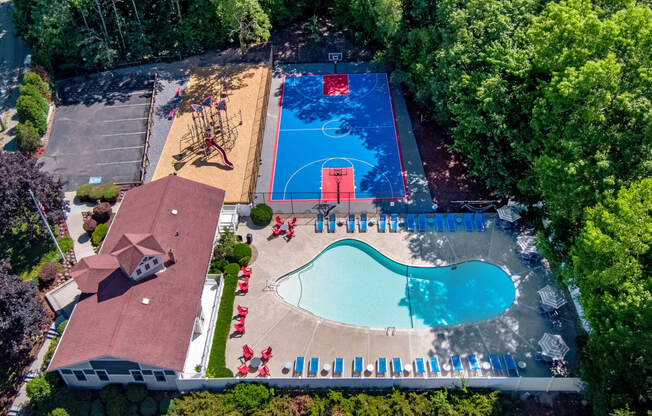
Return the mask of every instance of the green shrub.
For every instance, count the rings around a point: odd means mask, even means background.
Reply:
[[[58,337],[53,339],[52,339],[45,354],[44,353],[41,369],[42,371],[46,370],[50,362],[58,344],[60,338]]]
[[[56,331],[61,335],[65,329],[67,325],[68,320],[64,320],[56,327]]]
[[[237,277],[240,271],[241,267],[239,264],[235,263],[229,263],[224,269],[224,274],[230,277]]]
[[[87,218],[83,223],[83,230],[87,232],[88,234],[92,235],[96,228],[98,224],[95,220],[91,218]]]
[[[270,398],[273,394],[273,389],[270,389],[261,384],[245,383],[239,383],[234,386],[229,395],[231,399],[239,410],[245,413],[248,413],[254,410],[264,408]]]
[[[61,250],[64,254],[70,250],[73,249],[73,241],[71,237],[66,236],[59,239],[57,241]]]
[[[128,403],[126,415],[129,416],[138,416],[139,414],[139,405],[136,403]]]
[[[53,410],[47,415],[52,416],[69,416],[69,413],[63,408],[57,408]]]
[[[228,258],[232,256],[234,248],[236,244],[235,237],[232,231],[225,229],[221,233],[218,241],[213,251],[214,258]]]
[[[121,385],[117,384],[109,384],[101,389],[99,395],[100,399],[105,405],[116,397],[119,396],[123,396],[123,389]]]
[[[104,416],[105,414],[104,407],[102,403],[99,399],[97,399],[92,402],[90,416]]]
[[[104,189],[106,184],[100,184],[93,187],[92,188],[89,193],[89,199],[92,201],[102,200],[104,193]]]
[[[45,262],[41,267],[38,272],[38,277],[39,283],[42,287],[46,287],[50,285],[56,278],[57,274],[61,272],[61,267],[58,263],[52,262]]]
[[[31,380],[26,384],[26,393],[30,401],[37,406],[42,405],[45,400],[49,398],[52,389],[50,383],[43,377],[39,377]]]
[[[111,398],[105,405],[105,409],[107,416],[123,416],[128,413],[129,406],[129,402],[124,394],[120,394]]]
[[[76,189],[76,195],[79,199],[79,200],[83,202],[87,202],[91,201],[90,194],[90,193],[94,186],[90,184],[85,184]]]
[[[140,414],[143,416],[152,416],[156,414],[157,414],[158,409],[158,405],[156,401],[153,397],[149,396],[147,396],[142,402],[140,405]]]
[[[224,287],[218,311],[217,321],[215,325],[214,335],[207,367],[206,375],[210,378],[228,378],[233,377],[233,372],[226,367],[225,355],[226,343],[230,329],[233,313],[233,308],[238,279],[236,270],[235,274],[225,273],[224,280]],[[233,269],[232,265],[237,267],[239,271],[239,265],[230,264],[226,267]]]
[[[239,261],[239,264],[242,266],[248,266],[251,258],[250,256],[244,256],[246,257],[242,257]]]
[[[234,246],[233,252],[230,260],[235,263],[239,263],[242,258],[247,257],[251,257],[252,251],[249,245],[243,243],[239,243]]]
[[[26,84],[19,87],[19,96],[29,96],[34,98],[43,112],[47,114],[48,110],[48,102],[43,96],[40,90],[37,86],[30,84]]]
[[[36,73],[31,71],[27,71],[23,76],[23,83],[33,85],[38,87],[42,84],[43,84],[47,85],[41,77]]]
[[[252,208],[250,212],[250,216],[252,221],[254,225],[261,226],[267,226],[271,222],[273,215],[272,208],[265,204],[261,203]]]
[[[29,153],[34,151],[42,144],[41,140],[41,136],[38,131],[34,125],[30,120],[26,120],[25,122],[21,122],[16,125],[15,131],[15,135],[18,148],[20,151]]]
[[[105,237],[108,231],[108,226],[105,224],[98,224],[92,234],[91,241],[93,246],[99,246]]]
[[[224,269],[229,263],[228,259],[222,258],[212,259],[210,270],[209,268],[209,273],[214,274],[218,274],[222,273]]]
[[[143,384],[139,384],[134,383],[127,385],[125,390],[126,396],[129,401],[133,403],[140,403],[147,395],[147,387]]]
[[[173,401],[167,396],[162,399],[161,400],[159,404],[159,413],[162,414],[166,414],[170,413],[174,410]]]
[[[94,207],[92,213],[92,218],[98,223],[106,223],[110,218],[112,211],[111,205],[107,202],[102,202]]]
[[[40,136],[46,133],[47,125],[47,112],[43,111],[41,106],[36,98],[29,96],[19,96],[17,101],[16,108],[19,122],[24,123],[28,121],[32,122],[34,126],[37,130]]]
[[[106,184],[103,189],[103,191],[101,199],[102,201],[112,203],[116,202],[119,195],[120,189],[120,187],[114,184]]]

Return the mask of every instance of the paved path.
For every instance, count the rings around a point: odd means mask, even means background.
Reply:
[[[16,87],[19,79],[23,71],[25,59],[29,51],[27,45],[21,38],[17,37],[11,16],[12,10],[12,1],[0,0],[0,122],[0,147],[4,147],[4,150],[16,150],[15,143],[12,130],[17,122],[15,115],[15,108],[18,91]],[[7,122],[7,126],[3,125]],[[5,127],[4,131],[1,127]]]

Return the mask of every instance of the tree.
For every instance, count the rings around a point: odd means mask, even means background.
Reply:
[[[43,98],[38,98],[28,95],[19,95],[16,106],[16,110],[19,122],[24,123],[28,121],[32,123],[36,128],[40,137],[46,132],[47,126],[47,110],[44,111],[42,104]]]
[[[19,277],[9,273],[10,266],[6,260],[0,260],[0,350],[2,354],[11,357],[16,357],[23,347],[28,346],[31,340],[42,333],[47,323],[48,312],[37,294],[36,281],[23,282]]]
[[[242,52],[245,53],[249,42],[265,41],[269,38],[271,25],[267,16],[260,5],[257,0],[235,0],[232,2],[228,2],[225,6],[225,16],[231,29],[231,33],[237,35],[239,44]]]
[[[6,242],[20,234],[25,237],[24,243],[28,245],[43,244],[45,235],[42,224],[28,190],[31,189],[44,207],[48,220],[53,227],[63,216],[68,204],[64,201],[61,181],[40,170],[41,164],[19,153],[4,152],[0,154],[0,214],[0,238]],[[0,247],[4,247],[4,243],[0,243]]]
[[[580,301],[592,330],[588,342],[583,351],[582,376],[588,383],[588,391],[593,401],[596,414],[605,414],[614,409],[623,408],[627,406],[642,413],[652,405],[652,362],[649,358],[649,352],[652,348],[652,276],[649,269],[652,264],[652,179],[648,178],[620,190],[616,197],[611,197],[591,208],[586,209],[583,228],[571,250],[573,268],[570,278],[581,291]]]

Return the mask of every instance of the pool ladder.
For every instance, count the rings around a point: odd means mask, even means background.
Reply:
[[[394,336],[395,334],[396,328],[394,326],[390,326],[386,328],[386,336],[390,336],[388,335]]]
[[[275,291],[278,286],[278,282],[267,280],[264,289],[263,287],[263,291]]]

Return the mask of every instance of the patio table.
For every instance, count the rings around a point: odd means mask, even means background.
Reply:
[[[412,365],[410,364],[406,364],[404,367],[404,371],[409,373],[412,372]]]
[[[525,369],[527,366],[526,362],[523,361],[519,361],[518,363],[518,367],[522,369]]]
[[[289,227],[287,223],[288,222],[284,222],[280,227],[280,229],[283,233],[284,232],[288,231]]]
[[[374,368],[374,365],[372,364],[368,364],[366,368],[367,372],[373,372]]]
[[[253,368],[258,368],[260,365],[262,361],[261,362],[261,358],[257,357],[255,357],[251,359],[250,363],[250,367]]]
[[[483,362],[482,364],[482,368],[485,370],[490,370],[491,368],[491,364],[488,362]]]
[[[331,365],[329,363],[325,363],[323,366],[323,370],[326,372],[329,372],[331,369]]]
[[[452,369],[451,368],[450,364],[444,364],[443,367],[444,371],[448,372]]]
[[[292,363],[290,362],[286,362],[283,367],[283,370],[290,370],[292,367]]]

